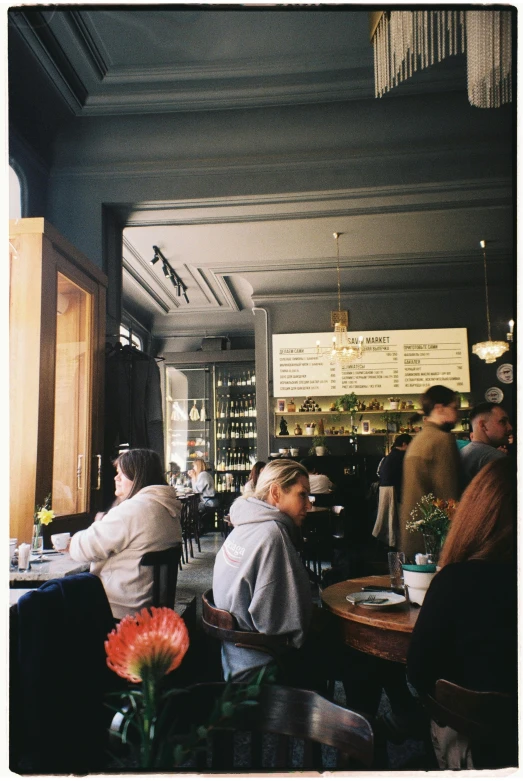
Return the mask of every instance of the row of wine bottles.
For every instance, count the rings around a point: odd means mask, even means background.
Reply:
[[[232,372],[228,370],[218,370],[216,384],[217,387],[228,387],[251,386],[256,384],[256,380],[254,368],[239,372]]]
[[[216,418],[233,418],[256,417],[256,399],[255,394],[245,394],[233,400],[229,395],[217,402]]]
[[[241,448],[218,448],[216,458],[216,471],[219,472],[230,470],[250,472],[254,463],[256,462],[256,448],[252,446]]]
[[[228,440],[245,438],[250,439],[256,439],[257,437],[256,423],[253,421],[246,421],[236,422],[234,421],[230,423],[219,423],[217,427],[217,440],[224,439]]]
[[[248,474],[242,474],[244,475],[226,473],[218,475],[215,480],[215,488],[218,493],[227,492],[236,493],[240,493],[242,488],[248,480]]]

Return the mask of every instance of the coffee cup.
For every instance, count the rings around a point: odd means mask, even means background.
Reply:
[[[58,551],[64,551],[67,549],[71,536],[72,535],[68,532],[64,533],[59,533],[51,535],[51,541],[54,548]]]

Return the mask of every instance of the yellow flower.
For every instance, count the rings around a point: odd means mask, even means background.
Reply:
[[[40,524],[46,525],[50,524],[54,518],[55,514],[53,510],[44,508],[37,512],[37,517]]]

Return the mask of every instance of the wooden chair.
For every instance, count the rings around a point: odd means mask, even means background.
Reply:
[[[283,651],[288,647],[287,635],[271,636],[260,633],[240,630],[233,615],[227,611],[216,607],[213,600],[213,592],[210,588],[202,594],[202,627],[206,634],[219,640],[235,643],[236,647],[260,651],[268,654],[276,663],[284,675],[285,673],[279,658]]]
[[[228,771],[240,768],[235,761],[234,735],[239,730],[243,739],[236,749],[236,759],[241,759],[243,768],[258,770],[265,768],[321,770],[323,766],[321,745],[337,749],[336,767],[345,768],[352,762],[351,766],[370,767],[373,760],[373,732],[368,720],[361,715],[334,704],[312,691],[272,685],[266,685],[261,688],[258,705],[239,709],[223,729],[213,729],[209,734],[209,752],[200,752],[196,758],[196,767],[203,770],[209,760],[212,770]],[[198,684],[189,688],[186,695],[187,707],[183,704],[184,724],[203,724],[226,684]],[[276,735],[271,741],[263,740],[263,735]],[[250,741],[245,739],[247,731],[252,733]],[[233,684],[234,689],[243,684]],[[248,753],[251,761],[246,763]]]
[[[182,542],[170,548],[162,551],[149,552],[143,555],[140,561],[141,566],[153,566],[153,607],[167,607],[174,609],[179,564],[182,553]]]
[[[427,695],[422,699],[431,718],[441,726],[449,726],[469,739],[474,766],[478,768],[486,768],[516,766],[518,761],[517,754],[517,696],[495,692],[480,692],[467,689],[440,678],[435,685],[434,696]]]

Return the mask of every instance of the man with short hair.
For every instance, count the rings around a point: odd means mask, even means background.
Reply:
[[[311,494],[324,494],[331,493],[333,489],[333,484],[326,475],[318,471],[317,464],[313,458],[305,458],[301,460],[301,464],[306,467],[309,474],[310,488]]]
[[[505,452],[499,448],[508,444],[512,428],[506,411],[498,404],[490,402],[483,402],[473,408],[470,415],[473,437],[472,441],[460,451],[460,457],[467,485],[477,473],[489,462],[506,456]]]
[[[458,450],[452,430],[458,418],[458,398],[455,392],[441,384],[429,388],[421,397],[420,401],[425,417],[422,431],[414,437],[406,452],[403,464],[403,482],[400,521],[400,543],[399,550],[404,551],[407,559],[414,561],[414,553],[424,552],[424,543],[421,533],[407,531],[406,524],[412,511],[423,496],[430,493],[441,500],[458,499],[460,494],[460,475],[461,469]]]

